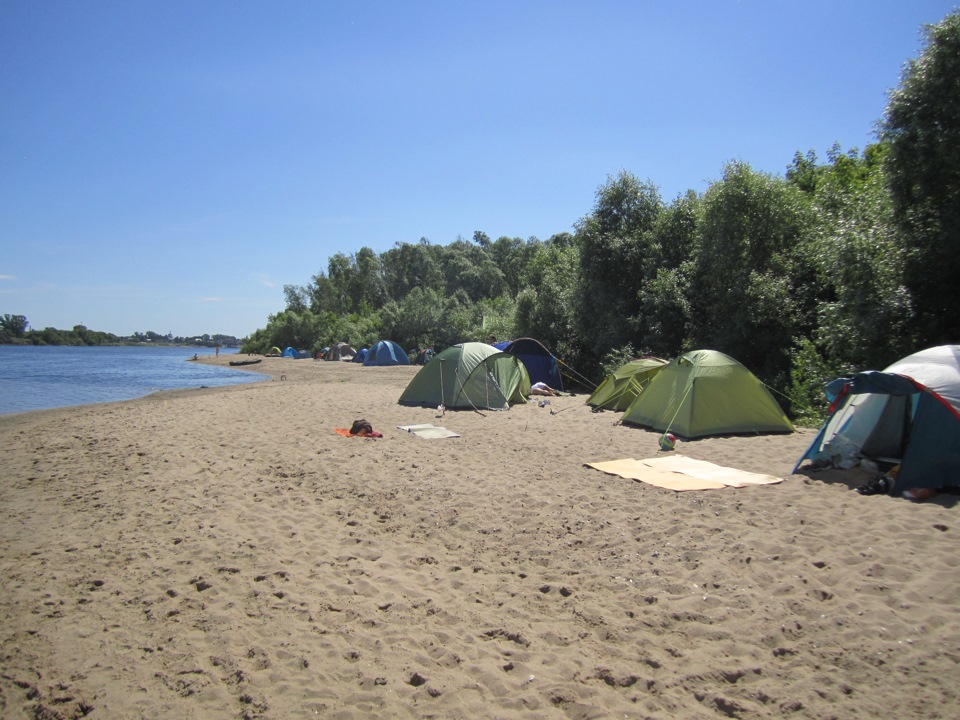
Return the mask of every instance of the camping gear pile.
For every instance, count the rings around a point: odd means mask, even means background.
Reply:
[[[348,437],[383,438],[382,433],[374,430],[371,423],[365,419],[359,419],[354,421],[350,428],[335,428],[333,431],[342,436]]]

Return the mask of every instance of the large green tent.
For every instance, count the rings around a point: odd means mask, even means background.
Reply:
[[[527,402],[530,394],[530,381],[526,368],[517,358],[484,343],[470,342],[450,347],[435,356],[413,378],[399,399],[401,405],[444,406],[449,409],[508,409],[511,404]]]
[[[696,350],[675,358],[665,365],[624,412],[621,422],[649,427],[659,431],[669,431],[686,438],[723,434],[775,432],[793,432],[794,428],[768,390],[747,368],[731,357],[714,350]]]
[[[667,364],[666,360],[653,357],[647,357],[629,361],[604,379],[586,401],[590,406],[616,411],[624,411],[659,371]]]

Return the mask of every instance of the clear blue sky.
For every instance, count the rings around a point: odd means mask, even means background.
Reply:
[[[491,237],[547,237],[568,230],[594,207],[596,189],[622,170],[654,183],[668,202],[689,188],[702,192],[730,160],[743,160],[759,171],[782,175],[796,151],[814,150],[822,159],[834,142],[861,149],[870,142],[904,64],[922,48],[921,25],[938,22],[958,4],[953,0],[624,0],[554,1],[348,0],[0,0],[0,313],[26,315],[32,328],[85,326],[118,334],[142,331],[247,335],[284,307],[283,284],[306,285],[337,251],[351,255],[365,245],[380,253],[400,242],[446,244],[481,229]]]

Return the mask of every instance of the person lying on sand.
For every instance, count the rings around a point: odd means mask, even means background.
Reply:
[[[536,382],[531,387],[531,394],[534,395],[555,396],[559,396],[560,393],[543,382]]]

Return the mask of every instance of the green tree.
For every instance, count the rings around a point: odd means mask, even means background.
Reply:
[[[645,320],[644,347],[649,348],[650,353],[662,357],[669,358],[679,354],[687,344],[687,334],[691,325],[691,311],[688,296],[689,290],[686,273],[678,269],[660,268],[655,277],[646,283],[640,293],[643,304],[643,313]]]
[[[516,335],[534,337],[546,345],[556,356],[570,360],[579,355],[581,346],[576,328],[577,323],[580,251],[571,234],[563,233],[552,238],[538,247],[525,270],[523,287],[518,296],[516,306]]]
[[[471,301],[477,302],[485,298],[495,298],[505,293],[506,283],[503,274],[485,250],[484,246],[477,246],[462,239],[458,239],[443,249],[441,260],[445,278],[446,292],[449,297],[461,289]]]
[[[353,258],[356,268],[356,274],[351,293],[355,309],[381,307],[387,298],[386,290],[380,258],[373,250],[367,247],[362,247]]]
[[[23,338],[28,328],[29,324],[26,316],[21,315],[3,314],[0,318],[0,340],[5,341]]]
[[[804,155],[797,151],[794,156],[792,163],[788,167],[786,173],[786,180],[801,190],[811,194],[816,190],[820,173],[816,154],[812,149]]]
[[[31,340],[33,344],[42,345],[78,345],[79,343],[73,334],[68,331],[63,331],[50,327],[44,329],[32,334]]]
[[[885,146],[875,145],[868,147],[861,157],[854,150],[842,155],[836,147],[828,155],[831,164],[818,168],[819,182],[813,196],[817,212],[805,253],[814,273],[808,286],[794,291],[795,298],[805,303],[813,299],[816,329],[802,334],[816,342],[829,366],[856,370],[884,367],[905,353],[912,341],[912,312],[909,294],[904,284],[904,255],[895,229],[883,160]]]
[[[302,312],[309,308],[309,295],[307,289],[296,285],[286,284],[283,288],[285,299],[286,309],[297,312]]]
[[[281,348],[292,347],[299,350],[304,349],[312,349],[321,335],[322,328],[319,317],[310,311],[303,311],[285,310],[269,317],[267,326],[263,335],[256,337],[257,342],[266,345],[261,351],[274,346]]]
[[[421,348],[433,345],[436,341],[439,329],[443,321],[444,300],[438,292],[432,289],[415,287],[399,302],[391,301],[381,310],[381,326],[384,336],[392,339],[406,349]]]
[[[802,192],[784,180],[753,171],[746,163],[735,162],[727,165],[721,180],[712,184],[703,197],[703,211],[698,245],[691,265],[690,292],[693,343],[697,346],[717,349],[734,357],[767,382],[785,383],[789,370],[789,352],[799,318],[793,297],[792,279],[796,268],[795,253],[811,220],[809,205]]]
[[[644,283],[637,294],[642,304],[639,344],[650,352],[663,357],[671,357],[680,353],[686,346],[692,323],[689,292],[690,259],[696,245],[699,230],[700,198],[695,192],[689,191],[679,197],[658,216],[644,270]]]
[[[523,278],[527,267],[542,244],[537,238],[531,238],[527,241],[517,238],[502,236],[487,247],[487,252],[502,274],[506,285],[505,291],[511,298],[515,298],[522,288]]]
[[[328,266],[321,307],[317,309],[338,313],[348,313],[352,311],[355,305],[352,293],[354,288],[357,283],[355,266],[351,258],[343,253],[337,253],[328,259]]]
[[[929,345],[956,341],[960,328],[960,294],[957,289],[960,278],[960,80],[960,14],[960,10],[951,13],[936,25],[925,26],[926,45],[919,57],[907,63],[899,86],[892,92],[881,129],[881,138],[890,145],[887,163],[895,219],[902,233],[906,252],[905,280],[914,301],[920,345]]]
[[[658,189],[650,183],[643,183],[627,172],[622,172],[598,190],[593,212],[577,224],[577,239],[580,251],[579,279],[580,283],[578,318],[579,330],[587,351],[598,357],[612,348],[635,342],[642,325],[642,309],[640,294],[651,255],[652,234],[664,206]]]
[[[486,342],[489,335],[493,335],[500,340],[505,340],[517,337],[515,324],[516,308],[516,301],[511,297],[502,296],[498,298],[484,299],[474,306],[474,328],[471,333],[471,338],[480,341]]]
[[[477,338],[481,333],[479,326],[479,313],[475,312],[476,306],[464,290],[459,290],[443,301],[441,320],[434,332],[435,344],[436,348],[443,348]]]
[[[445,293],[444,276],[438,259],[440,250],[434,247],[424,238],[417,244],[397,243],[395,247],[384,253],[381,257],[386,295],[388,300],[400,302],[415,288],[434,291],[441,294]]]

